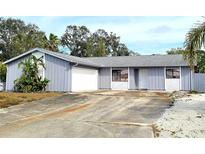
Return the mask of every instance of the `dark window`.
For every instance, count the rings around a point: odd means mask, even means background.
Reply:
[[[113,70],[112,73],[112,81],[117,82],[127,82],[128,80],[128,71],[126,70]]]
[[[167,68],[166,71],[166,78],[169,79],[179,79],[180,77],[180,72],[179,68]]]

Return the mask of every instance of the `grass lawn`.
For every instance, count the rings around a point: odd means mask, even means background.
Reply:
[[[7,92],[3,92],[1,93],[0,94],[0,108],[3,108],[8,107],[13,105],[22,104],[22,103],[34,101],[49,97],[58,96],[62,95],[62,93],[17,93]]]

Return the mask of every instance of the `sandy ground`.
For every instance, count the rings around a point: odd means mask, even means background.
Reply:
[[[161,118],[157,121],[156,126],[159,131],[159,137],[167,137],[188,138],[201,138],[205,137],[205,94],[190,94],[179,98],[175,99],[174,106],[166,110],[166,111]]]

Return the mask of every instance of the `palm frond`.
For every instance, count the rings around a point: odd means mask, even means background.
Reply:
[[[200,50],[203,45],[204,47],[205,43],[205,22],[200,23],[194,24],[196,25],[192,28],[191,29],[186,35],[185,42],[184,41],[184,46],[186,49],[187,50]]]

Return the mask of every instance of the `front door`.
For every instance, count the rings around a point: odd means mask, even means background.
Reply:
[[[179,91],[180,89],[180,77],[181,79],[180,72],[180,68],[178,67],[168,67],[170,68],[166,68],[165,71],[165,86],[167,91]]]

